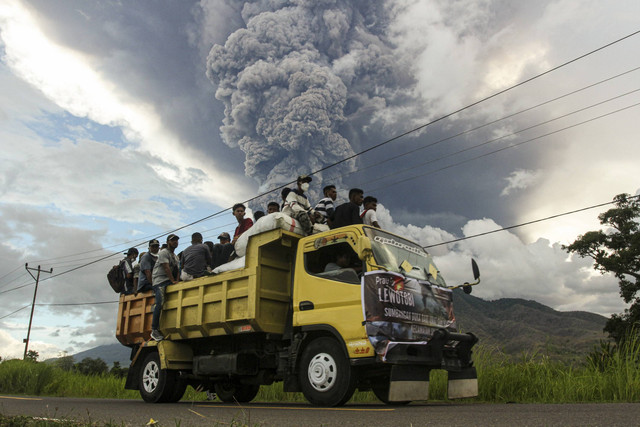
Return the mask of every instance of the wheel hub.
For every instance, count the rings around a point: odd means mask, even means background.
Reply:
[[[151,360],[145,367],[143,371],[143,387],[147,393],[153,393],[158,386],[159,376],[159,367],[157,363]]]
[[[325,392],[331,389],[335,385],[337,373],[336,363],[332,356],[326,353],[319,353],[311,359],[308,369],[308,377],[311,385],[316,391]]]

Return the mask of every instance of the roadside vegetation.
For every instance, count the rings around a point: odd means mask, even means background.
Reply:
[[[496,349],[480,346],[474,353],[475,364],[478,370],[479,397],[473,401],[500,403],[508,402],[529,403],[627,402],[640,402],[640,339],[629,339],[618,345],[604,342],[587,356],[581,364],[571,365],[551,360],[548,356],[537,354],[523,354],[517,361]],[[27,361],[17,360],[5,360],[0,363],[0,393],[17,395],[139,399],[139,392],[124,389],[126,370],[117,365],[109,370],[101,359],[85,360],[70,366],[59,361],[53,364],[38,362],[32,359]],[[305,402],[301,393],[283,393],[281,382],[270,386],[263,386],[255,401],[266,402]],[[442,371],[432,371],[430,386],[430,400],[446,401],[446,373]],[[351,403],[378,402],[372,392],[356,392]],[[189,388],[182,401],[206,401],[206,394]]]

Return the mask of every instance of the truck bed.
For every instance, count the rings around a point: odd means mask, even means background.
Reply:
[[[248,244],[244,268],[230,271],[168,286],[159,328],[167,339],[178,340],[250,332],[283,333],[291,298],[291,276],[297,242],[302,236],[278,229],[251,236]],[[141,294],[120,296],[116,337],[122,345],[133,346],[150,338],[152,314],[154,299],[153,291]]]

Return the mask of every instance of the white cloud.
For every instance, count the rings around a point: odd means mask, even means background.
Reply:
[[[505,196],[509,195],[512,191],[521,189],[525,189],[536,182],[540,175],[540,171],[535,171],[529,170],[519,169],[514,171],[505,179],[508,184],[501,192],[501,196]]]
[[[526,244],[516,235],[507,230],[429,249],[449,285],[458,284],[473,280],[469,260],[474,257],[480,266],[482,283],[473,289],[475,295],[488,300],[503,298],[519,298],[535,300],[558,310],[571,311],[575,310],[595,312],[606,316],[622,311],[625,306],[619,296],[617,281],[613,276],[594,274],[591,261],[568,255],[561,247],[561,243],[552,243],[543,237],[532,243]],[[384,228],[392,232],[408,237],[424,246],[452,240],[457,237],[438,229],[428,226],[401,225],[394,222],[388,210],[378,205],[378,217]],[[492,220],[486,219],[468,221],[462,230],[462,236],[467,237],[503,228]]]
[[[97,71],[91,59],[80,53],[54,43],[40,30],[37,22],[17,0],[4,2],[0,9],[0,35],[5,47],[4,62],[19,76],[41,91],[45,96],[70,113],[79,117],[86,117],[100,124],[120,127],[130,144],[130,149],[147,153],[161,161],[150,162],[156,174],[162,179],[178,185],[185,194],[202,197],[216,203],[227,205],[240,198],[249,197],[250,189],[241,187],[229,177],[216,172],[215,160],[209,159],[205,160],[201,153],[191,149],[188,144],[163,126],[161,118],[152,105],[139,101],[108,80]],[[228,190],[233,187],[233,194]]]

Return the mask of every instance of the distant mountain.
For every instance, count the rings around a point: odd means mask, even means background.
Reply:
[[[606,339],[606,335],[603,331],[607,318],[597,314],[579,311],[561,312],[534,301],[514,298],[510,298],[488,301],[456,290],[454,294],[454,310],[460,331],[474,333],[484,345],[493,346],[507,354],[516,356],[525,353],[535,353],[547,355],[553,359],[571,362],[584,360],[584,356],[602,339]]]
[[[584,356],[602,339],[607,337],[602,331],[607,318],[597,314],[579,311],[567,312],[560,312],[534,301],[514,298],[508,298],[489,301],[455,290],[454,295],[454,309],[459,328],[463,332],[471,332],[478,336],[482,344],[492,346],[509,355],[518,356],[525,352],[529,354],[538,353],[547,355],[553,359],[571,362],[584,360]],[[76,363],[86,358],[101,358],[111,367],[114,361],[118,361],[123,368],[130,364],[130,349],[118,343],[104,345],[72,355]]]

